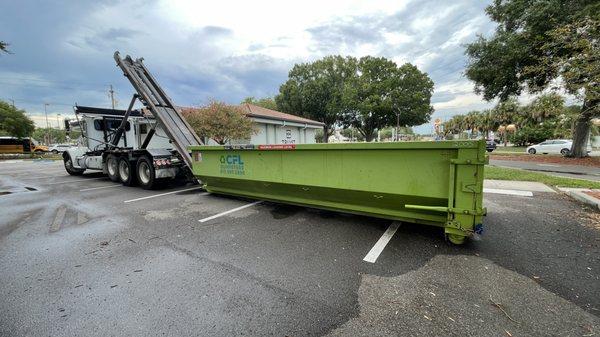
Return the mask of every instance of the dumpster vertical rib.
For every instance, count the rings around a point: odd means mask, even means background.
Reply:
[[[456,166],[454,163],[450,162],[449,174],[448,193],[448,208],[453,208],[454,206],[455,183],[455,174]]]

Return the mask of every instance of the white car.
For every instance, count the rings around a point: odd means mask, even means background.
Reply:
[[[61,153],[73,146],[69,144],[55,144],[51,146],[50,146],[48,150],[48,151],[53,153],[56,154]]]
[[[558,140],[547,140],[541,143],[527,147],[526,152],[530,154],[537,154],[535,153],[544,154],[560,154],[564,156],[568,154],[572,146],[572,140],[556,139]],[[592,150],[591,145],[588,141],[587,149],[589,154]]]

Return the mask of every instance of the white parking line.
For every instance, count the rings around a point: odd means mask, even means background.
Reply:
[[[90,188],[83,189],[79,190],[80,192],[96,190],[102,189],[113,188],[119,187],[123,187],[123,185],[117,184],[114,185],[106,186]]]
[[[56,178],[65,177],[69,177],[69,175],[67,174],[58,176],[53,176],[35,177],[23,178],[17,177],[17,179],[22,180],[32,180],[47,179]]]
[[[128,203],[143,200],[162,196],[167,195],[193,190],[201,189],[203,187],[201,186],[197,186],[197,187],[186,189],[168,192],[149,196],[145,197],[138,198],[124,201],[124,203]],[[208,193],[202,193],[198,195],[206,195],[210,193]]]
[[[396,221],[391,224],[377,242],[363,259],[365,262],[375,263],[377,259],[381,253],[393,236],[399,227],[400,227],[401,223]]]
[[[533,193],[530,191],[511,190],[507,189],[484,188],[483,188],[483,192],[485,193],[500,194],[508,195],[525,196],[532,197]]]
[[[198,221],[202,223],[231,213],[262,203],[262,201],[258,201],[238,207],[221,213],[202,219],[198,220]]]
[[[67,209],[65,206],[61,206],[57,211],[53,222],[51,225],[50,230],[51,232],[55,232],[59,230],[63,221],[64,220]]]
[[[63,170],[41,170],[37,171],[12,171],[8,172],[0,171],[0,174],[9,175],[17,177],[35,175],[40,175],[44,174],[45,175],[52,174],[56,174],[62,172],[66,172]]]
[[[40,184],[40,186],[44,186],[61,184],[77,182],[87,181],[103,179],[107,179],[107,177],[99,177],[95,178],[90,178],[84,179],[70,180],[58,182],[49,183],[45,184]]]

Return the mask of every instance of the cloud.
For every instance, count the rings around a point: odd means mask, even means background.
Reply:
[[[34,116],[43,116],[44,102],[53,113],[70,114],[74,104],[109,107],[108,88],[112,84],[123,109],[134,91],[114,63],[112,55],[115,50],[137,57],[144,57],[146,64],[173,100],[180,105],[200,104],[213,97],[235,104],[247,96],[261,97],[275,95],[294,63],[311,61],[329,54],[363,56],[368,54],[387,57],[399,63],[410,62],[429,74],[437,86],[433,99],[438,114],[449,114],[466,111],[487,104],[472,93],[472,85],[462,74],[465,63],[462,44],[471,41],[477,33],[488,34],[494,27],[484,14],[484,8],[491,1],[457,0],[450,4],[440,0],[408,1],[310,0],[294,3],[265,0],[241,3],[225,0],[208,4],[191,0],[59,1],[48,3],[27,0],[3,4],[3,19],[0,23],[1,38],[10,43],[14,54],[0,56],[0,99],[12,99]]]

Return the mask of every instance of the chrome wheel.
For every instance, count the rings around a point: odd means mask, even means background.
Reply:
[[[117,161],[113,156],[109,157],[107,165],[107,168],[109,175],[115,176],[117,175],[118,165]]]
[[[138,165],[138,176],[140,180],[141,183],[145,185],[149,183],[151,179],[150,167],[148,163],[144,161],[140,161]]]
[[[129,180],[130,173],[129,170],[129,166],[125,160],[121,160],[119,164],[119,174],[121,181],[123,181],[124,182]]]

